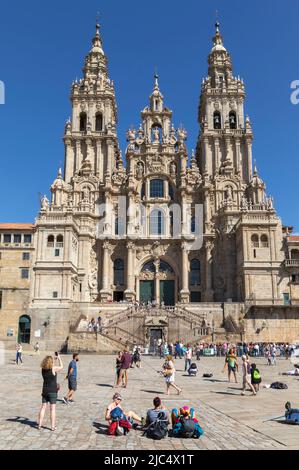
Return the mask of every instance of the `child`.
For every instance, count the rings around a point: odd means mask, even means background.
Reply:
[[[251,384],[252,384],[254,388],[256,393],[259,391],[259,385],[261,382],[261,376],[259,371],[256,366],[256,364],[252,364],[251,367]]]

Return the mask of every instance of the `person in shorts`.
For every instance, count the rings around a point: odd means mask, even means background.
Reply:
[[[63,365],[60,357],[58,354],[57,358],[58,364],[56,367],[54,364],[54,358],[51,356],[46,356],[41,364],[41,368],[43,380],[42,399],[42,403],[38,418],[37,424],[39,429],[41,429],[47,406],[48,402],[50,405],[50,410],[51,430],[55,432],[56,412],[56,405],[58,388],[57,379],[57,372],[63,369]]]
[[[75,392],[77,389],[77,363],[79,360],[79,354],[74,352],[72,361],[69,363],[68,372],[66,379],[68,379],[68,389],[69,389],[67,394],[63,399],[64,403],[67,404],[73,403],[73,396]]]
[[[230,382],[231,373],[233,373],[235,379],[235,383],[237,383],[237,378],[236,373],[238,370],[238,368],[237,357],[233,348],[231,348],[226,356],[225,363],[223,371],[224,371],[227,366],[228,370],[228,381]]]

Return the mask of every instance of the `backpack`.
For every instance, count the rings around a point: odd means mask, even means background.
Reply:
[[[275,382],[270,385],[270,388],[275,389],[288,389],[288,386],[285,384],[281,382]]]
[[[285,405],[286,412],[285,413],[285,417],[286,421],[290,424],[299,424],[299,409],[292,409],[291,407],[291,403],[289,402],[288,401]]]
[[[110,413],[110,417],[112,421],[113,422],[117,422],[121,420],[123,416],[123,412],[120,407],[115,407]]]
[[[160,412],[157,417],[156,420],[151,423],[144,431],[143,435],[145,435],[149,438],[156,440],[160,440],[166,437],[168,433],[168,419],[165,418],[165,414],[162,412]]]
[[[181,417],[180,421],[181,425],[180,433],[180,437],[186,438],[190,438],[194,437],[196,428],[196,424],[192,418],[187,418]]]
[[[257,382],[255,383],[260,383],[261,381],[261,377],[260,372],[256,369],[254,369],[253,372],[252,377],[253,375],[253,380]]]
[[[116,421],[112,421],[114,422],[110,423],[107,431],[108,435],[116,436],[116,432],[118,427],[118,422]]]

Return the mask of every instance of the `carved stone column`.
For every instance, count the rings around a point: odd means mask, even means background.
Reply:
[[[136,299],[135,284],[135,275],[134,273],[135,269],[134,264],[135,266],[134,260],[135,262],[135,253],[134,249],[135,247],[133,242],[128,242],[126,248],[127,246],[127,288],[125,291],[125,297],[127,301],[133,301]]]
[[[155,290],[154,294],[156,303],[158,306],[160,303],[160,287],[159,268],[159,259],[157,259],[154,261],[155,269],[155,284],[154,288]]]
[[[214,301],[213,300],[213,296],[214,292],[212,288],[212,257],[211,253],[213,248],[213,243],[210,241],[206,241],[205,245],[206,251],[206,270],[205,275],[206,273],[205,280],[206,287],[205,292],[205,301],[210,302]]]
[[[112,296],[111,287],[110,288],[111,283],[109,278],[110,268],[109,270],[110,258],[110,245],[108,241],[103,242],[103,248],[102,269],[102,288],[100,292],[100,295],[101,301],[105,302],[111,299]]]
[[[182,288],[180,292],[180,299],[182,303],[188,303],[190,295],[188,278],[189,268],[189,263],[188,254],[187,243],[183,241],[182,245],[181,258],[181,262],[182,284]]]

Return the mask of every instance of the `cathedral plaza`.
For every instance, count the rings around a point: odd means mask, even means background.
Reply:
[[[58,379],[61,385],[57,403],[57,429],[55,433],[51,432],[48,416],[41,431],[36,428],[36,419],[40,398],[40,371],[39,364],[42,357],[28,353],[23,356],[24,364],[16,369],[13,352],[8,352],[5,357],[5,363],[0,370],[6,381],[1,385],[0,416],[0,449],[58,449],[101,449],[108,452],[122,450],[170,450],[179,452],[185,450],[220,450],[224,449],[277,450],[298,449],[299,427],[269,420],[284,415],[284,402],[298,403],[299,377],[283,377],[283,381],[289,386],[287,390],[261,389],[257,396],[251,396],[247,390],[245,397],[241,395],[241,372],[237,375],[239,383],[227,383],[227,374],[221,373],[225,358],[203,357],[199,363],[199,374],[195,377],[188,377],[184,371],[184,359],[175,359],[176,381],[184,390],[179,398],[173,391],[170,396],[166,396],[164,379],[157,374],[164,359],[142,356],[141,368],[130,369],[128,389],[120,389],[123,400],[123,407],[127,410],[132,409],[141,416],[151,407],[153,398],[158,394],[169,411],[175,406],[190,405],[195,406],[200,424],[204,430],[204,435],[199,439],[183,439],[167,437],[160,441],[155,441],[142,436],[142,430],[131,430],[127,436],[116,437],[107,435],[107,426],[104,416],[104,412],[114,393],[114,372],[115,356],[81,355],[78,374],[78,387],[74,403],[68,406],[63,403],[62,398],[67,386],[62,373]],[[278,357],[276,367],[267,367],[265,358],[256,358],[256,362],[263,377],[263,383],[270,383],[275,380],[281,380],[279,373],[287,370],[290,366],[289,361]],[[213,371],[213,379],[204,379],[201,374]],[[63,361],[66,366],[70,356],[62,356]]]

